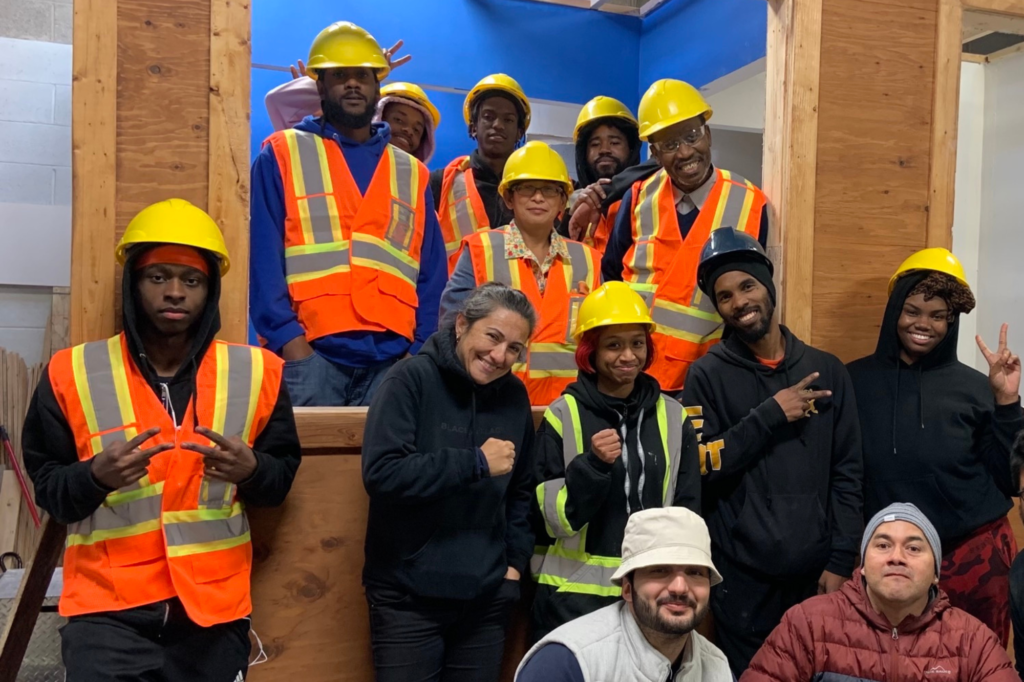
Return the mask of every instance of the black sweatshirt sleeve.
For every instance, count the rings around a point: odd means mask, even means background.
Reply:
[[[246,504],[255,507],[273,507],[282,504],[292,485],[301,460],[301,449],[291,402],[286,386],[282,380],[275,406],[267,423],[254,442],[253,450],[257,461],[257,468],[253,475],[238,485],[239,496]]]
[[[524,576],[533,553],[534,545],[534,537],[530,521],[531,503],[534,497],[536,464],[535,460],[536,442],[531,418],[527,423],[522,442],[522,450],[517,454],[506,498],[506,553],[508,565]]]
[[[711,382],[701,366],[695,364],[689,370],[685,384],[682,401],[698,434],[700,471],[709,483],[743,471],[765,453],[773,430],[788,423],[784,411],[774,398],[770,397],[731,427],[727,427],[719,412]]]
[[[695,430],[691,420],[687,418],[682,427],[682,442],[681,461],[676,483],[673,505],[687,508],[698,514],[702,514],[701,503],[701,481],[699,448]]]
[[[830,484],[832,551],[826,570],[841,576],[850,576],[856,563],[863,529],[863,459],[859,417],[851,379],[847,370],[837,359],[833,359],[835,370],[835,379],[832,398],[834,418]]]
[[[1017,481],[1012,480],[1010,465],[1010,453],[1017,434],[1024,429],[1024,414],[1020,401],[1007,405],[996,405],[990,395],[993,410],[981,428],[980,441],[981,458],[1001,491],[1008,496],[1015,496],[1017,489]]]
[[[34,484],[37,504],[61,524],[68,524],[78,522],[90,516],[100,505],[110,492],[93,477],[89,460],[79,461],[73,433],[58,404],[49,377],[49,366],[47,366],[31,399],[23,430],[23,453],[26,472]]]
[[[444,169],[442,168],[430,172],[429,179],[429,188],[433,196],[435,209],[440,205],[440,201],[443,181]]]
[[[622,200],[622,206],[616,215],[616,219],[611,235],[601,262],[602,282],[622,281],[623,260],[632,243],[631,214],[632,192],[627,189]]]
[[[418,504],[442,499],[477,479],[477,454],[475,449],[442,448],[434,452],[417,452],[416,436],[420,402],[427,398],[414,389],[405,373],[400,368],[391,372],[381,384],[368,411],[362,454],[362,471],[364,486],[370,496],[395,504]]]

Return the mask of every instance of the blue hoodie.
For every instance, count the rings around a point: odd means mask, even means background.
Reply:
[[[266,340],[268,349],[278,353],[285,344],[305,333],[292,307],[285,279],[284,230],[286,211],[283,187],[279,166],[270,145],[265,145],[253,164],[251,171],[250,276],[250,314],[257,333]],[[310,343],[317,353],[334,363],[352,367],[367,367],[398,359],[407,353],[416,354],[424,342],[437,328],[440,299],[447,280],[446,254],[429,187],[422,198],[427,215],[417,287],[418,302],[414,342],[394,332],[353,331],[320,338]],[[370,140],[361,144],[345,137],[323,120],[308,115],[295,129],[318,134],[338,144],[360,192],[365,193],[391,136],[387,123],[373,123]]]

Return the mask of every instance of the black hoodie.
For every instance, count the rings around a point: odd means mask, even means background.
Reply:
[[[636,126],[624,122],[620,123],[614,119],[600,119],[589,124],[583,129],[575,146],[575,156],[578,187],[584,188],[598,181],[598,178],[591,168],[588,162],[588,150],[591,134],[599,125],[608,124],[615,126],[626,136],[629,147],[629,156],[626,161],[621,172],[615,176],[616,179],[624,176],[629,169],[640,164],[640,157],[641,143]],[[607,212],[608,206],[602,206],[603,212]]]
[[[850,576],[857,558],[863,525],[862,508],[863,473],[859,422],[850,377],[837,357],[804,344],[784,326],[785,357],[775,369],[762,364],[736,335],[730,335],[690,367],[682,400],[697,425],[706,472],[702,500],[715,552],[772,578],[817,577],[823,569],[842,576]],[[790,423],[773,395],[792,386],[815,371],[821,374],[810,388],[832,391],[832,397],[816,400],[811,416]]]
[[[589,447],[593,435],[603,430],[625,428],[630,480],[628,506],[630,512],[663,506],[661,483],[665,477],[667,460],[658,425],[657,410],[660,387],[655,379],[644,373],[640,374],[630,395],[624,400],[600,393],[597,387],[597,375],[580,371],[576,381],[563,391],[576,399],[585,451],[565,467],[562,437],[546,419],[538,429],[537,466],[540,481],[565,478],[567,491],[566,516],[573,528],[587,527],[584,552],[601,557],[619,557],[628,515],[625,489],[626,469],[625,456],[610,464],[605,463]],[[534,636],[538,637],[575,618],[617,601],[619,597],[605,597],[557,591],[553,586],[539,585],[534,604]],[[697,439],[692,422],[686,419],[683,425],[681,461],[672,504],[700,513],[700,477]],[[534,528],[540,544],[551,544],[539,508],[533,503]],[[640,495],[640,447],[643,452],[644,486]],[[666,397],[671,409],[681,409],[678,403]]]
[[[68,524],[80,521],[91,515],[111,491],[94,479],[89,461],[79,461],[74,436],[54,393],[47,366],[30,403],[23,432],[24,459],[27,472],[34,483],[37,503],[60,523]],[[158,377],[147,358],[138,328],[136,295],[137,280],[132,263],[147,249],[137,248],[130,252],[122,283],[122,324],[126,334],[130,357],[172,415],[184,415],[195,392],[195,377],[199,364],[220,328],[219,304],[221,284],[218,264],[206,253],[210,273],[206,305],[194,331],[194,340],[188,357],[174,377]],[[290,489],[300,462],[300,448],[290,399],[282,380],[277,401],[268,422],[255,441],[253,450],[257,460],[257,472],[238,486],[239,495],[246,504],[254,506],[275,506],[281,504]]]
[[[395,589],[423,597],[469,600],[495,592],[509,566],[525,574],[535,540],[530,529],[529,512],[534,490],[534,426],[528,395],[521,381],[510,373],[486,385],[475,384],[456,354],[453,326],[431,335],[418,355],[400,361],[389,371],[372,400],[367,417],[362,456],[363,481],[370,498],[363,581],[367,585]],[[490,438],[510,441],[515,445],[516,459],[511,473],[491,478],[479,465],[478,448]]]
[[[900,278],[888,300],[875,353],[848,364],[858,403],[864,443],[866,519],[892,502],[909,502],[917,505],[936,527],[947,552],[981,526],[1007,515],[1015,489],[1008,460],[1015,435],[1024,427],[1021,403],[997,407],[987,377],[957,360],[959,315],[950,323],[946,337],[929,354],[911,366],[901,360],[897,324],[908,293],[926,276],[926,272]]]

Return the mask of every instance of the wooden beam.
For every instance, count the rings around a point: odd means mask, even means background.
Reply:
[[[966,53],[961,53],[961,62],[967,62],[985,64],[991,62],[988,56],[968,53],[964,52]]]
[[[952,248],[952,229],[954,212],[957,129],[959,114],[959,92],[962,51],[962,34],[963,12],[960,0],[939,0],[935,57],[935,85],[933,93],[929,195],[926,244],[930,247]]]
[[[74,36],[72,91],[72,254],[70,339],[75,344],[108,336],[115,330],[115,265],[114,253],[116,226],[116,108],[117,86],[117,3],[110,0],[77,0],[74,5]]]
[[[250,6],[248,0],[211,0],[210,34],[209,165],[208,211],[223,231],[231,261],[230,286],[223,289],[221,299],[222,339],[238,343],[246,343],[248,334],[248,269],[249,143],[251,47],[250,38]]]
[[[963,10],[974,10],[1011,15],[1024,16],[1024,0],[961,0]]]
[[[45,523],[41,540],[35,556],[29,563],[14,601],[14,607],[0,636],[0,682],[15,682],[35,626],[36,621],[55,568],[63,552],[66,528],[50,518]]]
[[[810,340],[812,325],[812,291],[814,266],[815,192],[817,161],[818,105],[822,0],[768,0],[767,80],[764,157],[764,188],[771,203],[772,225],[769,235],[770,254],[775,262],[780,284],[782,319],[796,336]]]

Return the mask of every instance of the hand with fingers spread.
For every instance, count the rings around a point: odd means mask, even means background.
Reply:
[[[512,471],[515,458],[515,445],[509,441],[493,438],[489,438],[481,447],[487,461],[489,473],[491,477],[501,476]]]
[[[601,213],[601,204],[607,196],[604,186],[612,181],[606,178],[602,178],[578,192],[570,218],[569,231],[570,238],[574,240],[582,240],[592,228],[600,219]]]
[[[599,459],[607,464],[613,464],[622,455],[622,443],[619,433],[613,429],[605,429],[593,435],[592,439],[591,448],[594,453]]]
[[[257,467],[257,461],[253,452],[238,436],[228,438],[205,427],[196,427],[196,433],[213,441],[213,447],[190,442],[183,443],[181,448],[199,453],[204,457],[205,475],[215,479],[226,481],[237,485],[252,476]]]
[[[307,70],[305,64],[300,58],[297,62],[297,66],[290,66],[289,69],[293,80],[308,76]]]
[[[399,40],[392,46],[384,51],[385,57],[391,70],[393,70],[403,65],[412,59],[412,55],[408,55],[394,60],[395,55],[401,48],[404,44],[404,40]]]
[[[148,465],[151,458],[174,447],[174,443],[164,443],[145,449],[139,449],[142,444],[160,433],[160,427],[155,427],[139,434],[128,442],[120,441],[111,444],[92,459],[90,464],[92,475],[99,483],[107,488],[116,490],[135,483],[146,475]]]
[[[975,339],[989,367],[989,381],[997,404],[1004,405],[1016,403],[1019,399],[1019,394],[1021,374],[1021,361],[1019,356],[1013,353],[1007,346],[1008,324],[1004,323],[1001,327],[999,337],[999,343],[995,352],[991,351],[978,334]]]
[[[813,390],[807,387],[819,377],[819,372],[813,372],[795,385],[778,392],[774,397],[786,415],[788,422],[794,422],[807,417],[811,414],[814,400],[831,396],[832,392],[828,390]]]

